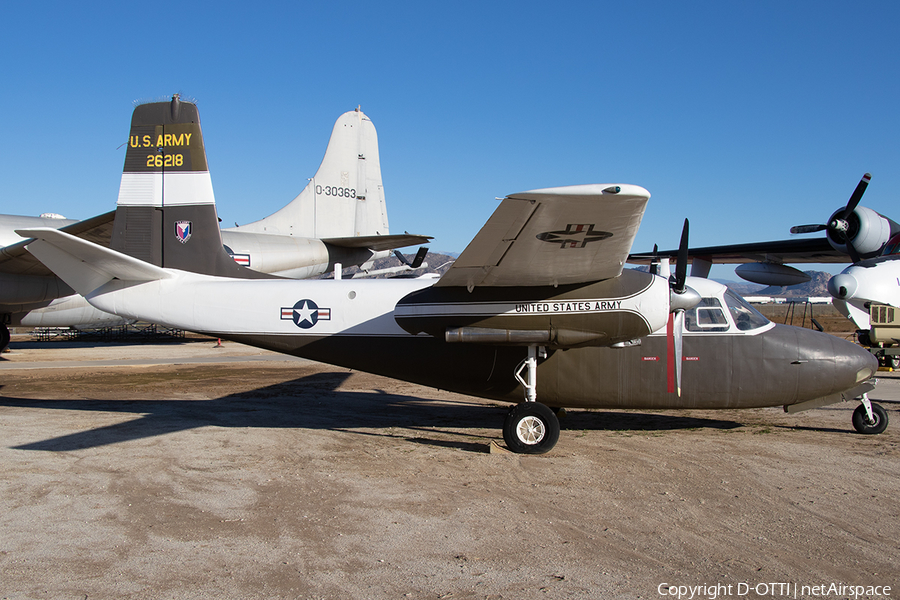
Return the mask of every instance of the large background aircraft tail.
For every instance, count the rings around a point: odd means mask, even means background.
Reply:
[[[240,266],[228,255],[223,246],[199,120],[199,113],[195,104],[183,101],[176,95],[169,101],[139,105],[134,109],[111,242],[113,249],[155,265],[213,275],[248,278],[272,277]]]
[[[280,210],[261,220],[235,228],[236,231],[274,234],[323,239],[371,236],[382,236],[389,233],[388,221],[381,173],[376,130],[371,120],[358,109],[342,114],[336,122],[321,165],[309,183],[293,201]]]

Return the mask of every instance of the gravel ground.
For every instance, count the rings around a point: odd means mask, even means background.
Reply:
[[[1,598],[422,598],[663,598],[678,594],[677,586],[709,586],[694,592],[694,598],[879,598],[899,595],[900,537],[896,505],[900,484],[900,378],[885,372],[875,393],[894,422],[882,436],[854,434],[849,403],[789,416],[779,409],[708,411],[569,411],[557,447],[547,456],[518,456],[503,451],[500,429],[506,405],[272,354],[226,342],[221,349],[209,340],[141,346],[16,341],[0,361],[0,588]],[[831,587],[863,585],[863,594]]]

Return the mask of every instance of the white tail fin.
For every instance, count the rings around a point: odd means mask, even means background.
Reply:
[[[388,221],[381,174],[376,130],[371,120],[358,109],[341,115],[336,122],[321,165],[312,180],[292,202],[277,212],[261,220],[238,227],[235,231],[275,234],[324,239],[384,235],[389,233]]]

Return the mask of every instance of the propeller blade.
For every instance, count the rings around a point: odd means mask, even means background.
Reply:
[[[851,259],[855,263],[860,262],[861,258],[859,254],[855,248],[850,237],[844,233],[843,235],[844,241]]]
[[[674,315],[674,323],[673,332],[674,340],[675,368],[676,388],[678,397],[681,397],[681,389],[683,354],[683,344],[684,310],[677,310]]]
[[[658,251],[658,245],[654,244],[653,252],[653,256],[651,260],[649,271],[651,275],[659,275],[659,260],[657,255]]]
[[[808,225],[804,225],[791,227],[790,233],[795,234],[801,234],[812,233],[820,231],[827,229],[828,225],[821,224],[815,225],[812,224]]]
[[[410,267],[413,269],[418,269],[422,264],[428,252],[428,248],[423,246],[419,248]]]
[[[871,173],[865,173],[852,194],[848,203],[840,217],[842,219],[846,219],[855,209],[859,203],[870,181],[871,177]]]
[[[685,219],[680,243],[678,253],[675,276],[672,282],[672,288],[674,292],[680,294],[684,292],[687,273],[689,230],[689,224],[688,219]]]

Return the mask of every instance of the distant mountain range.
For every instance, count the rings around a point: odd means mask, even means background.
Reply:
[[[809,282],[793,286],[771,286],[767,287],[749,283],[723,282],[740,295],[776,296],[783,297],[831,297],[826,285],[832,276],[829,272],[817,271],[805,271],[811,278]]]

